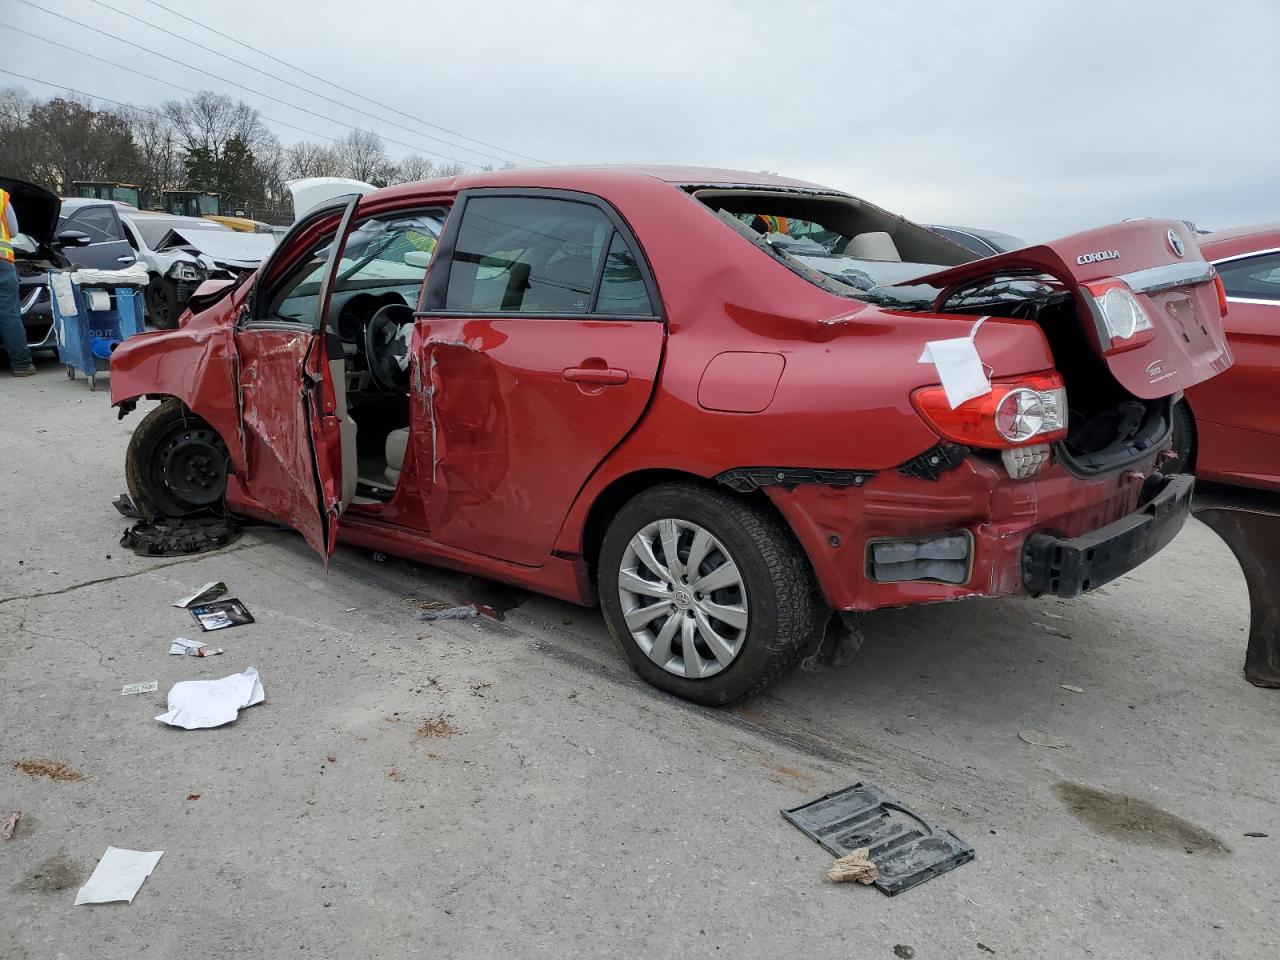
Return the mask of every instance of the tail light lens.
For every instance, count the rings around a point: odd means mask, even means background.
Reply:
[[[1138,299],[1125,282],[1117,280],[1082,285],[1092,301],[1093,312],[1107,335],[1108,341],[1101,346],[1108,352],[1125,350],[1147,343],[1155,336],[1152,320]]]
[[[1225,319],[1228,314],[1228,307],[1227,296],[1224,284],[1220,275],[1215,272],[1214,277],[1214,283],[1217,294],[1220,316]]]
[[[942,386],[925,387],[914,392],[912,399],[918,412],[944,438],[969,446],[1004,449],[1030,444],[1044,444],[1066,436],[1068,415],[1065,385],[1056,370],[1016,378],[993,381],[991,393],[969,400],[952,410]]]

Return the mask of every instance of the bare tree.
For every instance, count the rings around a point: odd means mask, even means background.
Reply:
[[[30,116],[34,102],[22,87],[8,87],[0,90],[0,169],[10,176],[20,179],[32,179],[32,168],[37,152],[36,145],[33,141],[38,132],[29,126]]]
[[[456,162],[449,162],[440,165],[436,171],[436,176],[441,177],[453,177],[462,175],[468,172],[468,167],[462,163]]]
[[[236,141],[252,153],[271,137],[262,122],[257,110],[242,102],[237,102],[224,95],[203,91],[186,101],[172,101],[164,105],[164,113],[172,125],[179,145],[185,152],[205,151],[214,163],[221,162],[223,152],[229,142]]]
[[[158,202],[162,191],[182,188],[185,184],[186,177],[181,150],[172,124],[165,116],[149,110],[133,109],[125,112],[133,137],[138,149],[140,162],[139,184],[151,191],[152,198]]]
[[[338,176],[343,174],[343,163],[333,148],[312,141],[299,141],[286,148],[284,168],[286,179],[297,179],[322,176]]]
[[[394,183],[399,183],[426,180],[437,175],[435,165],[430,159],[418,154],[409,154],[393,165],[390,181]]]
[[[380,186],[388,182],[391,172],[391,164],[382,139],[375,134],[361,130],[354,130],[336,144],[336,152],[342,163],[342,175]]]

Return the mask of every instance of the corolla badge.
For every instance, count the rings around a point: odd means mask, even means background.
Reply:
[[[1083,254],[1076,258],[1077,265],[1084,265],[1092,263],[1118,259],[1120,258],[1120,253],[1117,249],[1097,251]]]
[[[1185,255],[1185,245],[1175,229],[1170,229],[1167,234],[1167,238],[1168,244],[1171,250],[1176,256],[1181,257]]]

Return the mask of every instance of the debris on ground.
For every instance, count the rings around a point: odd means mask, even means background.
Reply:
[[[220,648],[213,648],[201,641],[178,637],[173,640],[169,649],[169,655],[182,655],[200,657],[205,657],[223,654],[224,650]]]
[[[212,581],[204,584],[191,594],[173,603],[174,607],[186,609],[195,603],[203,603],[215,600],[220,597],[225,596],[228,592],[228,588],[225,582],[217,581]]]
[[[0,841],[6,841],[12,838],[21,815],[22,810],[14,810],[0,825]]]
[[[1061,688],[1070,692],[1077,693],[1082,693],[1085,691],[1081,687],[1071,684],[1060,684]]]
[[[479,616],[479,611],[474,603],[459,606],[425,609],[420,614],[420,620],[427,621],[466,620]]]
[[[250,667],[243,672],[215,680],[182,681],[174,685],[168,693],[166,713],[156,716],[157,721],[185,729],[202,729],[220,726],[235,720],[240,709],[262,702],[266,696],[256,668]]]
[[[239,524],[230,517],[203,517],[157,518],[153,520],[144,520],[125,530],[119,545],[132,549],[137,555],[155,557],[193,554],[211,551],[225,547],[239,538],[241,531]]]
[[[112,504],[121,515],[127,518],[136,519],[141,517],[131,497],[128,493],[123,493],[113,499]]]
[[[902,944],[896,944],[893,949],[894,956],[900,960],[912,960],[916,956],[914,948],[908,945]]]
[[[849,854],[834,861],[827,873],[828,879],[834,882],[847,882],[854,881],[869,885],[877,879],[877,866],[868,859],[868,848],[857,848]]]
[[[189,607],[190,611],[203,631],[208,632],[228,628],[233,626],[255,623],[254,618],[240,600],[233,598]]]
[[[408,600],[416,603],[420,610],[439,610],[446,609],[451,606],[448,602],[432,600],[430,601],[419,601],[412,597],[409,597]]]
[[[89,879],[78,891],[74,903],[76,905],[125,901],[131,903],[146,878],[151,874],[164,851],[144,852],[108,847]]]
[[[122,686],[122,695],[132,695],[158,691],[158,681],[152,681],[143,681],[127,683]]]
[[[398,770],[398,768],[393,767],[388,771],[387,778],[395,782],[404,782],[406,778],[402,772]]]
[[[196,801],[200,799],[201,795],[197,793],[191,793],[186,796],[186,801]]]
[[[1068,741],[1055,735],[1033,730],[1024,730],[1019,733],[1019,738],[1029,744],[1055,749],[1061,749],[1069,746]]]
[[[57,781],[81,781],[85,779],[84,775],[70,768],[65,761],[53,761],[45,759],[25,759],[12,761],[10,767],[24,773],[33,779],[43,777]]]
[[[832,878],[838,864],[847,860],[852,868],[859,860],[874,864],[875,876],[868,881],[855,876],[845,878],[869,882],[888,895],[892,896],[949,871],[973,859],[975,850],[950,831],[914,812],[876,785],[859,783],[797,807],[780,811],[785,818],[838,859],[827,876]]]
[[[1242,835],[1248,838],[1268,838],[1269,834],[1259,831],[1249,831]]]
[[[448,714],[441,713],[423,721],[418,727],[415,734],[415,739],[446,739],[455,735],[459,730],[451,723]]]
[[[82,876],[82,871],[79,865],[64,855],[59,854],[45,860],[30,871],[18,885],[18,889],[32,892],[43,893],[61,891],[78,885]]]

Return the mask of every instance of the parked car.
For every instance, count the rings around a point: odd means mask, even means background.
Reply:
[[[990,256],[1019,249],[1027,246],[1025,241],[1012,235],[990,230],[967,227],[940,225],[929,225],[929,229],[943,237],[961,245],[982,257]]]
[[[30,349],[44,351],[56,350],[48,275],[51,268],[84,267],[103,269],[125,269],[135,262],[134,252],[127,242],[117,212],[118,204],[92,199],[61,199],[44,188],[23,181],[0,177],[0,187],[11,195],[20,233],[27,240],[15,246],[15,265],[19,275],[20,310]]]
[[[191,295],[206,279],[233,279],[255,269],[275,245],[275,238],[269,235],[241,233],[206,218],[177,216],[123,208],[121,215],[129,242],[148,271],[150,279],[146,289],[146,309],[150,323],[161,330],[174,328]]]
[[[1203,256],[1217,269],[1227,302],[1226,333],[1236,363],[1225,374],[1189,389],[1175,409],[1175,447],[1178,457],[1172,466],[1205,479],[1280,491],[1280,416],[1267,398],[1280,389],[1280,223],[1213,232],[1198,239]]]
[[[305,213],[255,274],[200,299],[178,330],[134,336],[112,356],[111,397],[124,416],[142,398],[167,398],[138,424],[125,457],[129,491],[145,516],[218,508],[294,527],[326,559],[340,541],[485,576],[588,605],[598,600],[626,659],[648,682],[693,701],[720,705],[772,683],[817,642],[833,613],[982,596],[1079,595],[1119,576],[1165,546],[1189,515],[1193,478],[1156,471],[1170,445],[1172,396],[1228,366],[1215,276],[1182,223],[1152,220],[1106,227],[995,257],[979,258],[923,227],[846,194],[789,178],[693,168],[537,168],[406,184],[324,203]]]

